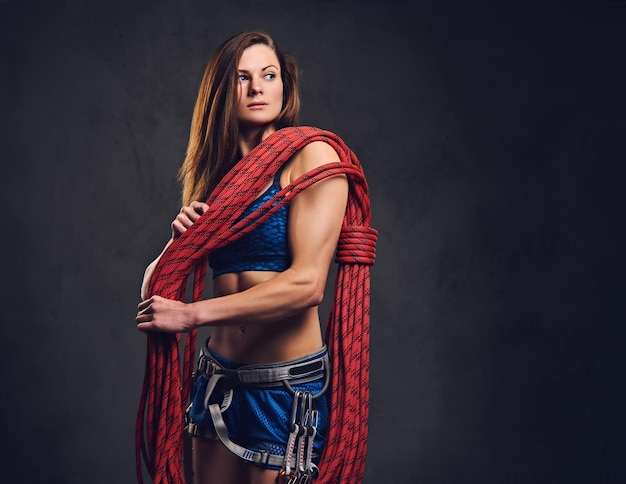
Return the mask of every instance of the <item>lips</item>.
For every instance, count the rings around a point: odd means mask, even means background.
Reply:
[[[246,106],[250,108],[254,108],[256,107],[258,108],[263,107],[267,105],[267,103],[263,102],[254,102],[249,104]]]

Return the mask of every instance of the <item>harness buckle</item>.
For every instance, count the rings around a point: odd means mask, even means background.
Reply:
[[[219,370],[220,368],[215,362],[208,358],[204,355],[200,355],[197,367],[197,371],[201,373],[208,378],[209,378]]]

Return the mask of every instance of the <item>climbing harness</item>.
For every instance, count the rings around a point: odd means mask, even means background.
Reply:
[[[314,407],[314,400],[323,395],[327,388],[330,375],[329,359],[325,348],[303,359],[270,365],[245,365],[235,369],[224,368],[210,353],[205,344],[201,349],[196,372],[201,374],[208,380],[204,396],[204,407],[211,417],[214,429],[188,422],[186,431],[192,436],[219,439],[223,445],[236,455],[246,461],[261,465],[280,467],[285,476],[302,478],[317,475],[317,467],[313,462],[313,444],[317,429],[318,414]],[[231,406],[234,391],[241,386],[269,388],[278,387],[285,387],[294,397],[291,411],[290,432],[285,455],[274,454],[264,451],[255,451],[244,447],[232,441],[222,415]],[[314,394],[308,391],[296,390],[292,386],[320,380],[324,378],[325,383],[321,390]],[[218,387],[223,390],[223,399],[221,403],[209,404],[212,394]],[[309,482],[305,479],[293,482]]]

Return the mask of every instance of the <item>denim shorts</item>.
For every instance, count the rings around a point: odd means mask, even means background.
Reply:
[[[240,384],[234,387],[231,404],[222,414],[230,439],[235,443],[254,451],[284,456],[291,426],[291,411],[294,398],[292,392],[283,385],[267,387]],[[197,372],[194,382],[191,404],[186,415],[187,423],[197,424],[203,437],[217,438],[211,416],[205,409],[205,396],[208,380],[204,374]],[[313,400],[319,415],[316,435],[313,447],[314,456],[313,460],[317,465],[327,436],[329,416],[328,391]],[[310,382],[292,385],[292,389],[310,392],[316,396],[324,387],[326,376],[322,375],[319,379]],[[211,394],[208,404],[221,404],[228,389],[221,378]],[[209,350],[205,347],[204,351],[224,368],[233,370],[247,365],[241,363],[233,362]],[[276,363],[270,366],[277,366],[316,359],[325,354],[325,350],[299,359]],[[280,469],[276,466],[266,465],[265,468]]]

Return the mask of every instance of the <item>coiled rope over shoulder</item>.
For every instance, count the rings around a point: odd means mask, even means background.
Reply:
[[[372,229],[368,187],[359,160],[339,137],[332,133],[311,127],[279,129],[257,146],[226,175],[207,200],[210,210],[168,247],[155,268],[148,290],[148,296],[157,295],[171,299],[183,300],[188,276],[194,272],[193,301],[200,300],[206,274],[208,253],[250,232],[304,189],[329,176],[345,173],[349,181],[349,197],[336,255],[339,268],[335,285],[335,295],[325,334],[332,367],[330,428],[320,465],[319,484],[346,482],[357,483],[362,480],[366,455],[369,388],[369,360],[370,268],[375,259],[376,230]],[[179,484],[185,482],[182,461],[185,406],[189,396],[196,338],[195,330],[186,337],[182,373],[180,366],[180,335],[148,333],[145,373],[136,426],[136,465],[138,482],[143,484],[142,459],[154,484]],[[244,210],[273,177],[277,170],[301,148],[312,141],[323,141],[331,145],[339,155],[340,162],[321,166],[301,176],[244,219],[236,221]]]

